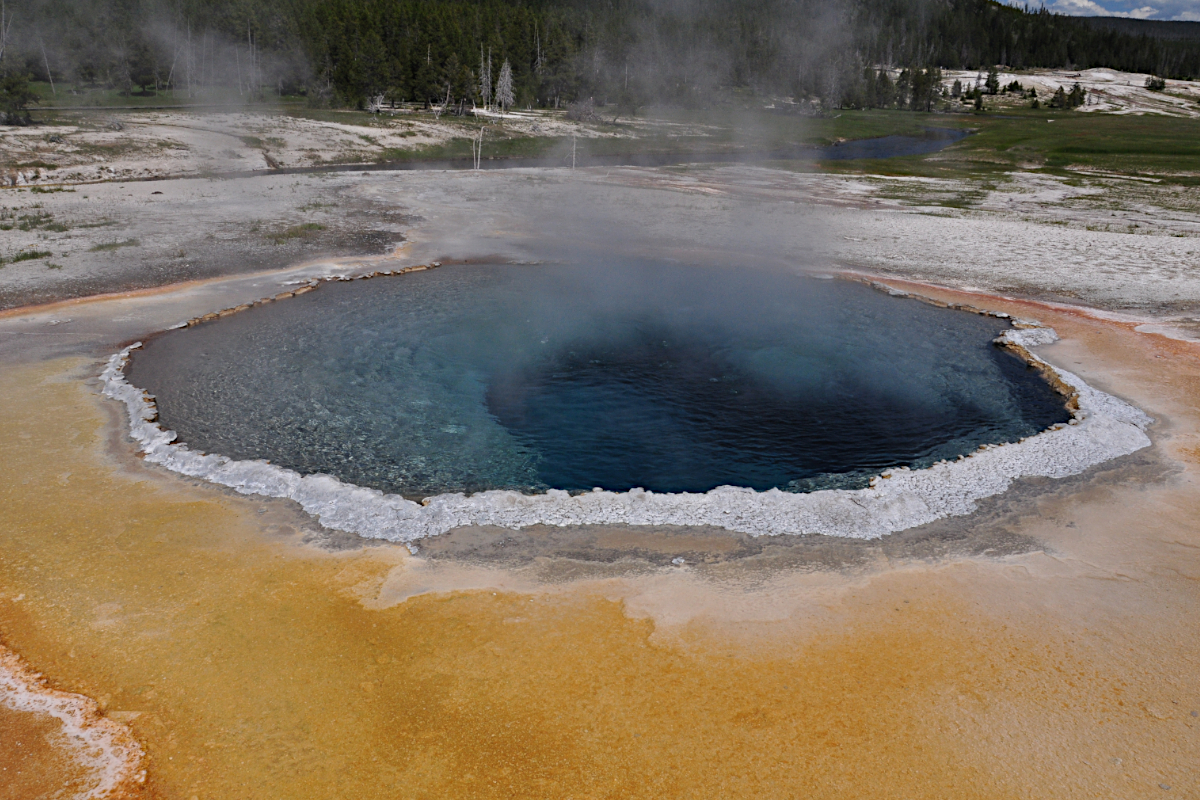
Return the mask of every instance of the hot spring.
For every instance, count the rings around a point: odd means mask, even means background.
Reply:
[[[154,338],[131,360],[129,381],[155,395],[161,422],[192,448],[241,460],[262,459],[304,475],[324,473],[346,482],[410,497],[509,489],[524,492],[646,489],[655,492],[703,492],[724,485],[795,492],[865,486],[871,477],[896,466],[919,468],[973,452],[982,445],[1017,441],[1070,418],[1062,398],[1021,359],[992,342],[1008,325],[1002,320],[891,296],[857,283],[754,270],[626,261],[618,264],[450,266],[396,278],[326,284],[315,292]]]

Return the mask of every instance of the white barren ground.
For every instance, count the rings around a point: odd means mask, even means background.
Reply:
[[[18,186],[72,184],[111,180],[137,180],[217,174],[226,175],[279,168],[308,167],[336,164],[363,164],[407,158],[421,148],[475,135],[485,127],[484,156],[491,148],[491,139],[510,137],[575,137],[585,138],[635,137],[645,132],[698,133],[700,126],[683,126],[669,122],[628,120],[618,128],[572,121],[561,111],[517,112],[480,118],[401,113],[323,112],[321,119],[279,111],[255,110],[221,113],[178,111],[121,112],[119,117],[98,112],[66,112],[61,125],[0,128],[0,185]]]
[[[1154,92],[1146,88],[1148,73],[1132,73],[1103,68],[1085,70],[1040,70],[1002,71],[997,75],[1002,88],[1015,81],[1020,83],[1024,90],[1034,89],[1043,103],[1047,102],[1060,87],[1068,92],[1078,83],[1087,93],[1086,103],[1079,111],[1124,114],[1157,114],[1182,117],[1200,117],[1200,81],[1167,80],[1164,90]],[[972,70],[945,70],[943,74],[943,84],[948,90],[957,79],[966,89],[982,86],[987,74]],[[1014,95],[989,98],[989,107],[995,102],[1016,104],[1020,100]]]

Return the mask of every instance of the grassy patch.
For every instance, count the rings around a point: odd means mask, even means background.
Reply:
[[[319,231],[325,230],[325,226],[317,223],[303,223],[303,224],[291,227],[280,233],[271,236],[272,241],[276,244],[283,244],[292,240],[307,238]]]
[[[54,222],[52,214],[42,211],[35,211],[34,213],[15,216],[10,212],[0,216],[3,221],[0,225],[0,230],[11,230],[15,228],[25,232],[41,229],[51,231],[60,232],[70,229],[65,224]]]
[[[318,121],[381,128],[389,127],[389,119],[363,111],[307,108],[295,108],[288,111],[288,115],[297,118]]]
[[[52,257],[52,253],[48,251],[31,250],[20,252],[8,259],[0,259],[0,263],[15,263]]]
[[[127,240],[107,242],[97,244],[90,248],[88,252],[99,252],[114,251],[124,247],[131,247],[140,245],[139,239],[127,239]]]
[[[18,163],[12,165],[12,168],[17,169],[44,169],[51,170],[59,168],[57,164],[38,160]]]
[[[936,154],[871,161],[825,162],[821,168],[834,172],[957,178],[983,177],[1020,170],[1042,170],[1064,175],[1076,169],[1101,171],[1121,176],[1162,176],[1177,184],[1200,185],[1200,125],[1194,120],[1158,116],[1110,115],[1080,112],[1015,109],[1004,115],[921,115],[932,126],[974,128],[975,134]],[[871,112],[845,112],[850,116]]]
[[[213,88],[200,91],[191,96],[186,90],[135,91],[129,95],[117,89],[56,80],[57,93],[53,93],[47,81],[32,81],[29,86],[40,95],[40,105],[61,108],[94,106],[115,107],[143,106],[200,105],[218,103],[246,106],[246,98],[233,88]],[[269,92],[261,107],[266,110],[275,110],[280,103],[286,104],[305,103],[305,98],[282,97]]]
[[[46,188],[38,186],[31,187],[31,193],[38,194],[69,193],[74,193],[77,191],[73,188],[55,187]]]
[[[282,138],[276,137],[261,137],[250,135],[240,136],[240,140],[249,147],[260,149],[264,149],[268,147],[281,148],[286,147],[286,142]]]

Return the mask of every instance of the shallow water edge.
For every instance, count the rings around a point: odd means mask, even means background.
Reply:
[[[82,800],[97,798],[115,800],[138,793],[146,780],[145,753],[128,727],[104,715],[95,701],[82,695],[64,692],[49,687],[41,675],[32,671],[15,653],[0,644],[0,706],[14,712],[52,718],[62,727],[53,738],[62,742],[83,771],[81,776],[71,776],[61,785],[76,792],[73,796]]]
[[[1073,419],[1018,442],[987,446],[967,456],[920,470],[894,468],[873,479],[868,489],[825,490],[804,494],[723,486],[704,493],[656,493],[638,489],[625,492],[594,491],[576,495],[558,489],[534,496],[512,491],[442,494],[417,502],[319,474],[304,476],[261,460],[241,461],[191,450],[160,425],[154,400],[125,379],[124,368],[137,342],[112,356],[102,374],[103,394],[126,404],[131,434],[147,460],[181,474],[204,479],[242,493],[295,500],[326,527],[376,539],[409,543],[471,524],[517,529],[532,525],[652,525],[711,526],[752,535],[817,534],[870,540],[944,518],[972,513],[978,501],[1004,492],[1014,480],[1024,477],[1063,478],[1151,445],[1145,430],[1153,421],[1145,413],[1033,355],[1028,349],[1058,340],[1052,328],[1027,327],[1005,331],[996,342],[1017,352],[1069,397]],[[194,324],[250,307],[246,306],[180,324]]]

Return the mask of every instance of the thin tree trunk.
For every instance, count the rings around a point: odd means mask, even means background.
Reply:
[[[56,96],[56,91],[46,52],[44,46],[44,42],[39,33],[39,43],[43,57],[48,78],[52,89],[52,93]]]
[[[0,0],[0,60],[2,62],[6,48],[13,19],[15,15],[7,15],[6,10],[6,4]]]

